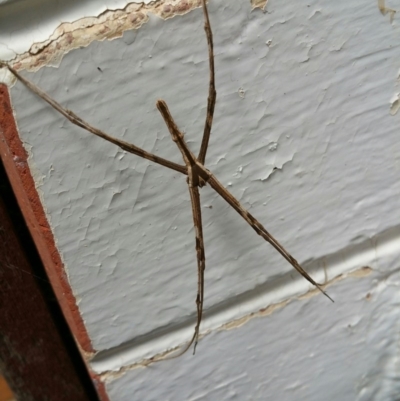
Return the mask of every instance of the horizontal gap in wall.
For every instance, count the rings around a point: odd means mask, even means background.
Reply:
[[[201,326],[201,334],[205,335],[211,331],[221,328],[226,324],[264,310],[269,306],[279,304],[302,295],[313,289],[305,279],[293,270],[275,280],[271,280],[253,289],[212,307],[205,311]],[[190,339],[193,334],[196,316],[192,315],[189,319],[181,323],[167,326],[133,339],[119,346],[106,350],[98,352],[91,362],[92,369],[97,373],[101,373],[120,370],[127,367],[137,365],[158,355],[182,346]],[[363,267],[376,263],[378,259],[393,254],[400,253],[400,225],[382,232],[372,238],[349,246],[333,254],[312,261],[306,262],[303,265],[316,281],[323,284],[329,282],[342,275]]]

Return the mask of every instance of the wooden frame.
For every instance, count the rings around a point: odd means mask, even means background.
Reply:
[[[102,395],[102,400],[107,401],[108,399],[96,378],[91,376],[75,342],[54,295],[38,253],[30,235],[8,179],[3,163],[0,161],[0,308],[0,369],[18,400],[87,401],[99,401],[94,384]],[[4,100],[2,96],[0,87],[0,100]],[[4,122],[0,121],[0,131]]]

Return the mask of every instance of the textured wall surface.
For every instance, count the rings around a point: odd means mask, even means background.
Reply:
[[[31,157],[29,162],[74,295],[97,355],[91,359],[92,368],[104,378],[111,400],[265,400],[393,400],[399,389],[399,269],[400,143],[398,133],[399,24],[381,12],[376,2],[348,1],[268,2],[265,12],[252,8],[248,0],[233,1],[211,0],[209,10],[214,33],[217,93],[215,120],[206,165],[219,179],[320,282],[333,281],[328,290],[335,303],[314,292],[304,295],[312,288],[224,202],[208,186],[201,190],[207,265],[203,337],[195,354],[141,368],[141,361],[183,344],[193,333],[197,279],[194,234],[189,196],[184,176],[127,153],[87,133],[69,123],[19,83],[10,89],[21,138]],[[126,31],[120,39],[99,41],[69,52],[53,67],[22,73],[60,102],[93,125],[165,158],[181,163],[181,158],[154,103],[159,98],[164,98],[194,153],[198,153],[205,116],[208,85],[208,56],[201,9],[196,9],[166,21],[150,13],[140,29]]]

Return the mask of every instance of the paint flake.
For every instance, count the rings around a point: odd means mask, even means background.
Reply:
[[[256,8],[260,8],[261,10],[265,10],[266,6],[268,2],[268,0],[251,0],[252,10],[254,10]]]

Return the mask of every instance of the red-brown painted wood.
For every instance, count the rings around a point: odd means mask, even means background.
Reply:
[[[0,358],[6,365],[7,378],[21,400],[87,400],[80,385],[68,356],[43,299],[35,286],[34,276],[22,272],[21,269],[30,271],[29,263],[24,256],[23,247],[13,232],[11,223],[3,208],[0,218],[0,264],[6,267],[0,270],[0,335]],[[80,349],[87,355],[94,352],[91,342],[78,309],[75,298],[69,285],[60,256],[56,247],[54,239],[27,163],[28,156],[18,135],[7,87],[0,83],[0,156],[22,213],[64,316]],[[90,374],[102,401],[109,401],[103,382],[94,374]],[[54,391],[54,395],[47,397],[40,395],[40,388]],[[20,269],[6,269],[11,265],[20,267]]]
[[[15,399],[8,384],[3,376],[0,376],[0,401],[12,401]]]
[[[28,156],[18,135],[7,87],[0,84],[0,155],[18,202],[43,263],[66,319],[81,348],[89,353],[94,351],[82,319],[76,304],[75,298],[68,283],[60,256],[56,247],[55,242],[32,178],[27,161]]]

